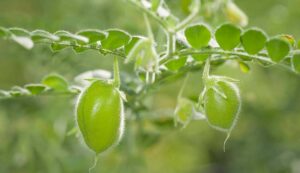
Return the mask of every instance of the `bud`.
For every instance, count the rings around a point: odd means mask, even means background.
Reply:
[[[237,24],[243,27],[247,26],[248,24],[248,18],[246,14],[236,5],[233,1],[229,0],[225,6],[225,7],[224,11],[226,16],[229,21],[235,24]]]

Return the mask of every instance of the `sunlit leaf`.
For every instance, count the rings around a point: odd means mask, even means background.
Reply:
[[[188,42],[192,47],[196,49],[200,49],[204,47],[208,46],[208,44],[211,38],[211,33],[207,26],[206,26],[202,24],[198,24],[198,25],[191,26],[186,29],[185,32],[185,36]]]
[[[119,48],[127,44],[130,40],[131,39],[130,35],[126,32],[121,30],[113,29],[112,30],[108,30],[106,31],[108,34],[107,38],[103,40],[102,41],[101,43],[103,48],[105,49],[112,50]]]
[[[47,86],[55,91],[64,92],[64,91],[68,91],[68,88],[69,86],[66,80],[61,76],[57,74],[51,74],[43,78],[42,83],[43,84]]]
[[[256,28],[252,28],[244,32],[241,37],[241,42],[243,46],[247,53],[252,54],[256,54],[260,52],[265,46],[267,39],[267,37],[265,33],[260,29]]]
[[[238,46],[240,42],[240,38],[241,32],[242,32],[240,28],[232,24],[224,24],[219,27],[218,28],[215,33],[216,40],[222,49],[227,50],[231,50]]]
[[[270,57],[274,62],[279,62],[289,54],[290,50],[290,45],[286,40],[276,37],[269,40],[266,45],[267,50]]]

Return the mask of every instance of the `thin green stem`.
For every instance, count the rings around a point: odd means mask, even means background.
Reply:
[[[165,24],[165,21],[164,21],[158,16],[153,12],[152,11],[145,8],[140,4],[135,2],[133,1],[135,0],[128,0],[128,2],[129,2],[133,5],[137,7],[137,8],[145,13],[151,17],[161,25],[159,26],[161,26],[166,30],[168,30],[168,26],[166,22]]]
[[[204,82],[209,78],[210,66],[210,59],[208,58],[205,63],[204,69],[203,72],[203,77],[202,77],[204,81]]]
[[[202,50],[185,50],[178,52],[178,55],[186,56],[187,55],[210,55],[214,54],[225,55],[238,56],[247,57],[247,58],[259,60],[264,62],[272,64],[276,64],[276,63],[272,61],[267,57],[255,55],[251,55],[243,52],[225,51],[220,49],[206,49]]]
[[[114,84],[116,88],[120,88],[120,76],[119,71],[118,58],[116,57],[114,57],[114,70],[113,68],[114,72]]]
[[[150,38],[153,43],[154,41],[154,37],[151,27],[150,22],[146,13],[144,13],[144,17],[147,30],[148,37]]]
[[[188,80],[189,78],[189,73],[187,73],[187,74],[182,85],[178,94],[177,99],[181,98],[183,94],[185,88]]]
[[[168,44],[166,58],[167,58],[173,54],[176,50],[174,49],[176,48],[175,45],[175,40],[176,42],[175,38],[175,34],[171,32],[168,32],[167,35],[167,42]]]
[[[195,7],[189,16],[186,18],[175,27],[175,32],[177,32],[183,29],[191,23],[197,16],[199,12],[200,8],[200,0],[196,0],[193,2],[196,2],[192,5]]]

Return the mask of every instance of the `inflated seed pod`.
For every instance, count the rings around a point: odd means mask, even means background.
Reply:
[[[87,146],[97,154],[105,151],[118,143],[122,137],[124,125],[124,112],[122,94],[119,90],[118,84],[118,80],[112,81],[108,81],[96,80],[89,85],[83,92],[79,97],[76,112],[77,110],[77,122],[82,135]]]
[[[234,126],[236,121],[237,120],[241,105],[241,102],[239,93],[238,88],[235,84],[236,83],[225,81],[226,80],[223,80],[216,82],[215,85],[208,88],[204,95],[204,108],[207,120],[211,126],[219,130],[227,132],[230,132]]]

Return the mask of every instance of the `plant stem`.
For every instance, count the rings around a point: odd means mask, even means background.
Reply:
[[[137,3],[132,0],[128,0],[128,2],[129,2],[133,5],[135,6],[140,10],[147,14],[160,24],[160,26],[161,26],[166,30],[168,30],[168,25],[158,16],[153,12],[151,10],[145,9],[142,5]]]
[[[152,42],[153,44],[154,40],[154,37],[151,27],[148,17],[146,13],[144,13],[144,18],[147,30],[147,34],[149,38]]]
[[[114,72],[114,84],[116,88],[120,88],[120,76],[119,71],[118,58],[116,57],[114,57],[114,70],[113,68]]]
[[[263,56],[253,55],[248,54],[243,52],[227,51],[226,51],[219,49],[206,49],[202,50],[185,50],[178,52],[178,55],[186,56],[187,55],[210,55],[214,54],[225,55],[240,56],[247,57],[247,58],[259,60],[264,62],[272,64],[276,64],[276,63],[272,61],[268,58]]]
[[[168,32],[167,35],[168,47],[167,51],[166,58],[172,55],[175,51],[175,37],[174,33],[170,32]]]

